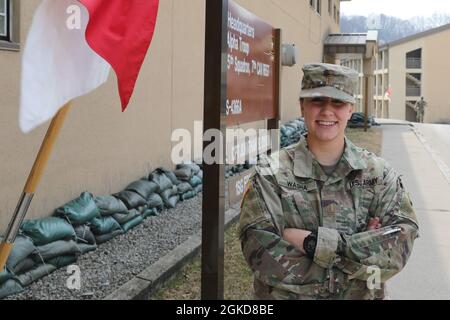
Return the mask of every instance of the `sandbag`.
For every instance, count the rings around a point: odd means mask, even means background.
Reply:
[[[156,208],[153,208],[145,210],[143,214],[142,215],[143,218],[145,219],[151,216],[157,216],[158,214],[158,210]]]
[[[175,176],[180,180],[183,181],[189,181],[194,174],[192,171],[192,169],[188,167],[183,167],[185,168],[180,168],[174,171]]]
[[[96,235],[101,235],[105,234],[110,233],[116,230],[121,229],[120,224],[112,217],[104,217],[102,218],[96,218],[91,221],[91,229],[95,236]]]
[[[189,191],[181,195],[180,196],[181,200],[185,201],[186,200],[196,197],[197,193],[196,191]]]
[[[97,245],[93,245],[87,244],[77,243],[78,248],[82,255],[83,255],[89,252],[94,251],[97,249]]]
[[[96,236],[96,242],[97,244],[101,244],[106,242],[114,238],[119,235],[123,234],[124,232],[121,228],[120,230],[116,230],[110,233],[105,234]]]
[[[196,187],[195,186],[195,190],[197,194],[203,192],[203,185],[201,184],[199,185]]]
[[[112,217],[121,225],[122,225],[132,220],[138,216],[139,214],[139,212],[135,209],[128,211],[128,213],[126,214],[114,214]]]
[[[94,201],[99,209],[101,215],[104,216],[108,216],[112,215],[116,213],[124,213],[128,211],[128,210],[125,204],[119,199],[113,196],[108,195],[106,196],[97,196]]]
[[[58,269],[74,264],[77,260],[77,256],[75,255],[65,255],[63,256],[56,257],[54,258],[49,260],[48,263],[54,266]]]
[[[128,209],[134,209],[138,207],[146,204],[146,199],[137,193],[133,191],[132,191],[125,190],[118,193],[114,194],[114,196],[121,200],[125,204]]]
[[[88,244],[95,244],[95,239],[94,235],[90,229],[87,225],[81,225],[74,228],[76,234],[76,238],[77,242],[80,242]]]
[[[12,279],[10,279],[0,286],[0,299],[23,292],[24,288],[20,285],[20,283]]]
[[[181,183],[177,186],[178,192],[181,195],[187,192],[192,191],[194,190],[192,186],[187,182],[182,182],[184,183]]]
[[[35,267],[36,263],[31,257],[27,257],[21,261],[15,266],[12,269],[11,267],[11,271],[15,274],[21,274],[26,272],[30,270]]]
[[[1,272],[0,273],[0,288],[2,284],[11,279],[14,277],[12,273],[7,270],[9,269],[3,268],[5,269]]]
[[[151,194],[156,192],[159,190],[159,186],[155,183],[151,181],[145,180],[139,180],[132,183],[124,189],[126,190],[135,192],[142,196],[144,199],[148,199],[148,198]]]
[[[164,204],[162,199],[160,195],[155,193],[151,195],[150,196],[148,200],[147,205],[149,209],[155,208],[160,211],[162,211],[164,207]]]
[[[66,221],[60,218],[54,217],[50,217],[42,219],[34,220],[28,220],[23,223],[21,229],[26,236],[30,237],[34,244],[38,246],[47,244],[58,240],[67,239],[75,239],[76,235],[73,227]]]
[[[193,188],[197,187],[197,186],[202,184],[202,180],[197,176],[194,175],[189,182],[189,183]]]
[[[164,168],[159,168],[169,179],[172,183],[174,185],[178,185],[180,182],[177,178],[175,174],[171,171],[168,170]]]
[[[57,269],[54,265],[50,264],[41,264],[36,267],[28,272],[18,276],[16,278],[20,284],[24,287],[25,287],[36,281],[41,278],[48,275]]]
[[[168,189],[161,193],[161,197],[166,207],[171,208],[175,208],[179,198],[178,195],[177,187],[175,186],[174,186],[170,189]],[[173,200],[173,199],[175,196],[177,200]]]
[[[191,169],[194,175],[195,175],[201,170],[200,166],[194,163],[190,164],[180,164],[176,166],[176,169],[189,168]]]
[[[59,256],[70,255],[75,255],[79,256],[81,253],[75,241],[66,241],[60,240],[41,246],[37,246],[37,253],[32,254],[31,256],[34,261],[38,263],[46,262],[51,259]]]
[[[197,176],[198,177],[203,181],[203,170],[201,170],[196,174]],[[247,167],[246,168],[247,170]]]
[[[61,217],[67,218],[69,222],[73,225],[80,225],[85,223],[91,220],[96,217],[100,216],[99,210],[95,202],[92,194],[88,192],[83,192],[79,197],[69,202],[63,206],[55,210],[55,215]]]
[[[179,196],[177,195],[173,196],[172,196],[167,200],[166,204],[165,202],[166,207],[173,209],[177,207],[176,206],[179,201]]]
[[[143,216],[140,215],[138,216],[132,220],[126,223],[122,226],[122,229],[125,231],[123,232],[128,232],[128,231],[142,223],[144,220]]]
[[[30,238],[23,236],[19,235],[16,239],[7,261],[6,266],[9,270],[13,270],[17,265],[31,254],[36,250],[36,248]]]
[[[159,193],[160,193],[170,188],[172,188],[173,184],[171,181],[164,173],[161,169],[157,169],[151,173],[148,178],[149,181],[153,181],[155,183],[159,186]]]

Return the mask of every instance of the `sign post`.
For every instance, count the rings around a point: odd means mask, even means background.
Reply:
[[[224,298],[224,227],[225,205],[225,160],[229,157],[226,136],[226,128],[256,121],[269,121],[266,129],[278,129],[280,93],[279,89],[280,67],[280,32],[231,0],[207,0],[206,5],[204,103],[204,141],[203,168],[204,172],[202,218],[202,273],[201,296],[203,300],[219,300]],[[216,162],[212,163],[205,158],[211,148],[210,144],[216,144]],[[246,178],[244,175],[242,179],[234,181],[234,185],[241,191]],[[221,132],[220,139],[207,133],[211,128]],[[242,192],[238,192],[234,192],[236,201]]]

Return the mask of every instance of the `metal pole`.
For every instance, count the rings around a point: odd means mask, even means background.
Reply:
[[[224,215],[225,211],[224,178],[224,148],[226,144],[224,131],[226,120],[225,113],[227,94],[227,30],[228,0],[207,0],[206,5],[205,48],[204,102],[204,132],[210,129],[221,130],[223,140],[220,142],[216,141],[222,150],[216,150],[216,158],[220,157],[221,163],[208,164],[203,159],[204,169],[202,216],[202,267],[201,296],[203,300],[222,300],[224,296]],[[212,142],[204,141],[204,150]]]
[[[0,271],[3,270],[16,238],[20,227],[25,217],[30,204],[42,176],[56,140],[65,118],[71,106],[71,101],[62,108],[58,112],[53,119],[48,129],[32,168],[19,201],[12,218],[5,233],[5,237],[0,244]]]

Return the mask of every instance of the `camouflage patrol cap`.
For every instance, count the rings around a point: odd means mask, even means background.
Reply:
[[[304,75],[302,83],[302,89],[300,93],[300,98],[327,97],[344,101],[353,104],[356,102],[355,97],[358,80],[358,73],[354,70],[347,67],[332,64],[318,63],[304,65],[303,69]]]

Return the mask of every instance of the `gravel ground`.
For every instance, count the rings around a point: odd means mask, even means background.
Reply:
[[[26,287],[23,293],[5,298],[9,300],[78,300],[82,299],[93,300],[102,299],[108,295],[185,241],[191,236],[201,230],[201,215],[202,197],[200,193],[196,198],[183,202],[179,202],[175,209],[165,210],[157,217],[149,217],[144,222],[127,233],[119,236],[99,246],[97,250],[80,256],[76,264],[80,268],[81,276],[81,290],[69,290],[65,284],[70,276],[67,272],[67,268],[62,268]]]

